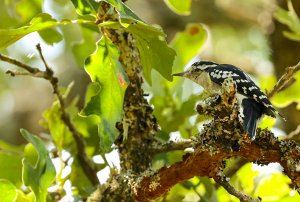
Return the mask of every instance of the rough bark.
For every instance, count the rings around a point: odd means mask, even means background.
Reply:
[[[150,168],[152,160],[154,154],[152,146],[155,140],[154,135],[158,129],[157,123],[155,118],[152,114],[153,110],[147,101],[144,97],[144,92],[142,88],[143,79],[142,76],[142,70],[139,53],[136,47],[133,35],[128,32],[124,29],[113,30],[111,29],[106,29],[101,31],[106,34],[118,48],[120,55],[119,61],[121,62],[128,77],[130,82],[125,93],[123,109],[124,113],[122,121],[116,124],[120,134],[115,143],[119,152],[121,167],[120,173],[116,172],[111,176],[106,186],[98,189],[94,196],[89,199],[91,201],[134,201],[133,195],[131,192],[131,185],[133,180],[136,176]],[[99,12],[99,22],[107,20],[118,20],[116,12],[112,15],[108,13],[109,5],[105,3],[102,3]]]

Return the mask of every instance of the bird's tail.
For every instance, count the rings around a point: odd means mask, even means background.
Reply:
[[[244,118],[243,123],[243,127],[244,131],[248,133],[251,139],[254,139],[255,135],[256,129],[257,120],[262,116],[263,112],[263,106],[262,106],[258,103],[256,101],[249,99],[245,99],[242,101],[243,113]]]

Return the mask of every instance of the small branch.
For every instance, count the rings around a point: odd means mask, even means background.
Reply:
[[[8,63],[15,65],[24,69],[32,74],[35,74],[41,71],[37,68],[32,67],[19,61],[4,55],[0,54],[0,60],[1,60]]]
[[[133,192],[138,201],[145,201],[153,199],[163,195],[167,193],[171,187],[178,183],[196,176],[207,176],[216,179],[220,164],[224,160],[233,157],[243,157],[249,161],[265,163],[278,162],[284,168],[285,172],[290,178],[299,191],[300,184],[300,171],[297,171],[297,167],[300,156],[300,148],[294,145],[290,145],[291,141],[279,141],[275,142],[272,138],[269,143],[263,141],[268,141],[269,137],[261,138],[256,141],[261,142],[265,145],[261,146],[247,140],[243,140],[243,141],[239,151],[233,151],[229,152],[223,149],[224,145],[215,143],[211,143],[208,145],[204,143],[198,146],[194,153],[185,155],[182,161],[174,164],[167,168],[163,167],[154,174],[148,176],[144,176],[138,184],[133,188]],[[295,159],[294,163],[288,159]],[[222,144],[226,144],[226,142]]]
[[[273,88],[269,93],[268,91],[268,96],[269,98],[273,97],[273,96],[281,91],[291,85],[291,82],[290,82],[296,72],[300,70],[300,61],[299,63],[292,67],[288,67],[287,66],[286,71],[281,77]]]
[[[20,72],[9,70],[6,72],[12,76],[23,75],[30,76],[34,77],[43,78],[49,81],[53,89],[55,95],[56,95],[60,105],[61,114],[61,118],[64,123],[68,128],[72,134],[77,146],[77,156],[80,164],[85,174],[89,179],[93,185],[99,184],[98,178],[97,176],[97,172],[94,168],[92,161],[88,157],[86,153],[85,144],[83,137],[77,130],[73,123],[72,123],[69,115],[66,111],[63,97],[60,93],[58,87],[58,79],[54,75],[53,71],[47,64],[44,58],[40,45],[38,44],[36,47],[45,66],[46,70],[42,71],[36,68],[34,68],[21,62],[16,60],[0,54],[0,60],[4,61],[22,68],[29,72]]]
[[[12,70],[8,70],[7,69],[6,74],[8,74],[13,77],[16,76],[29,76],[39,78],[45,78],[45,75],[41,72],[37,72],[33,74],[34,73],[23,72]]]
[[[52,69],[50,68],[46,62],[44,57],[42,51],[40,44],[37,44],[36,47],[43,62],[46,69],[47,75],[51,75],[51,77],[54,73]]]
[[[86,175],[92,183],[94,185],[100,184],[99,183],[98,178],[96,173],[97,173],[93,166],[92,162],[91,162],[86,154],[85,147],[85,145],[83,137],[77,130],[71,121],[69,114],[66,112],[65,107],[65,103],[63,97],[60,93],[58,87],[58,80],[57,78],[53,76],[53,71],[47,64],[42,53],[42,51],[40,46],[39,44],[36,46],[38,51],[45,66],[46,70],[45,75],[46,73],[49,77],[48,81],[49,80],[52,86],[54,93],[57,97],[61,107],[61,118],[72,134],[77,146],[77,151],[78,159]]]
[[[214,179],[219,185],[223,186],[225,190],[232,195],[236,196],[241,202],[249,202],[249,201],[253,202],[257,201],[258,202],[262,201],[259,199],[255,199],[249,196],[244,194],[245,193],[240,192],[237,190],[228,182],[224,179],[219,177],[220,178],[214,178]]]
[[[288,134],[285,138],[287,140],[292,140],[297,136],[300,134],[300,125],[298,125],[296,129]]]

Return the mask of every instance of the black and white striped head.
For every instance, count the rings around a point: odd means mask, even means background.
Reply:
[[[200,71],[204,71],[208,69],[209,68],[217,66],[218,64],[214,62],[210,61],[201,61],[193,63],[189,69],[194,72]]]
[[[214,62],[208,61],[199,61],[194,63],[185,71],[180,73],[172,74],[174,76],[180,76],[189,78],[194,77],[198,77],[202,72],[207,70],[209,68],[217,66],[218,64]]]

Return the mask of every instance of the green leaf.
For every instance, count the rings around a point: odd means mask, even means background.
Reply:
[[[15,202],[33,202],[37,201],[35,199],[34,193],[32,192],[31,192],[27,194],[23,193],[21,190],[17,190],[18,193],[17,198]]]
[[[15,29],[0,29],[0,50],[1,50],[7,47],[20,39],[28,34],[29,34],[36,31],[41,31],[47,28],[50,28],[54,26],[60,25],[64,25],[72,23],[92,24],[91,23],[93,22],[89,21],[81,20],[72,21],[68,20],[64,20],[59,22],[52,18],[49,14],[45,13],[41,13],[32,19],[29,25],[25,26]],[[58,40],[58,36],[56,36],[56,41]]]
[[[0,179],[0,201],[3,202],[12,202],[16,200],[17,196],[17,190],[15,186],[9,181],[4,179]]]
[[[93,115],[97,115],[99,118],[99,127],[98,127],[100,139],[100,146],[103,151],[108,151],[117,136],[118,133],[115,127],[116,122],[121,120],[123,105],[124,94],[129,82],[126,74],[119,60],[119,54],[116,46],[107,38],[104,36],[97,42],[97,49],[86,61],[85,68],[93,82],[89,89],[89,98],[83,111],[82,114],[86,116]]]
[[[154,114],[158,119],[160,124],[164,131],[168,133],[172,132],[177,131],[180,125],[185,123],[185,120],[196,113],[194,109],[196,101],[199,100],[199,96],[192,96],[187,100],[183,102],[179,103],[175,101],[171,94],[167,94],[163,97],[156,97],[152,99],[151,98],[151,102],[155,107]]]
[[[193,0],[183,0],[185,1],[179,0],[164,0],[165,2],[172,11],[180,15],[190,15],[190,9],[192,1]]]
[[[126,20],[122,23],[126,28],[126,30],[130,32],[134,35],[135,39],[135,44],[139,50],[144,76],[150,85],[152,84],[151,73],[153,68],[159,72],[163,77],[172,82],[172,77],[171,75],[173,62],[176,54],[174,50],[168,46],[165,39],[166,37],[161,28],[154,27],[146,24],[140,21],[131,22]],[[100,26],[115,29],[119,29],[121,25],[117,22],[106,22],[99,25]]]
[[[191,193],[191,190],[189,190],[184,187],[179,183],[177,184],[171,188],[171,189],[168,193],[166,197],[165,195],[165,200],[168,201],[186,201],[183,199],[186,199],[186,196]]]
[[[66,125],[61,119],[61,111],[60,106],[57,100],[56,100],[49,109],[45,110],[43,114],[44,121],[43,119],[42,125],[49,130],[52,138],[56,147],[60,151],[65,150],[73,154],[75,153],[77,149],[73,136]],[[77,99],[75,97],[65,109],[70,116],[72,123],[84,138],[86,142],[86,151],[89,156],[95,155],[95,154],[99,153],[99,138],[97,134],[98,130],[99,117],[94,115],[95,116],[82,117],[84,116],[79,115],[77,107],[76,108],[77,103]],[[73,83],[71,83],[66,89],[61,87],[60,91],[64,98],[67,99],[69,93],[72,87]],[[90,98],[86,98],[87,101]]]
[[[70,174],[69,178],[72,183],[72,189],[77,189],[79,195],[83,198],[88,197],[95,189],[93,185],[92,185],[90,181],[86,176],[86,175],[82,169],[82,167],[78,161],[79,160],[75,158],[71,168],[72,172]]]
[[[85,28],[82,28],[82,37],[81,41],[73,43],[72,50],[75,59],[78,64],[82,67],[84,66],[84,62],[87,57],[94,51],[96,47],[96,43],[94,35],[94,32],[89,29]]]
[[[173,68],[173,72],[182,72],[189,61],[197,55],[202,49],[207,39],[207,32],[201,23],[191,23],[186,26],[185,31],[177,33],[173,39],[170,44],[172,48],[176,51],[177,55],[175,59]],[[185,87],[183,84],[183,79],[179,78],[175,78],[173,82],[172,81],[171,91],[177,93],[178,97],[181,97],[183,87]],[[191,96],[192,91],[188,90],[192,88],[192,86],[187,86],[185,91],[186,97]]]
[[[38,32],[40,36],[48,45],[52,45],[59,42],[63,39],[63,36],[54,28],[49,28],[42,30]]]
[[[64,149],[68,151],[74,150],[74,141],[72,135],[67,127],[61,119],[61,111],[60,106],[57,101],[55,101],[52,106],[43,113],[43,116],[46,122],[46,126],[49,130],[51,134],[51,136],[58,150],[58,151],[62,151]]]
[[[285,32],[283,32],[286,37],[292,40],[299,41],[300,41],[300,20],[297,14],[294,9],[291,1],[289,1],[291,0],[287,1],[288,5],[288,11],[278,7],[274,13],[274,18],[276,19],[283,24],[287,25],[291,31],[292,32],[283,31]]]
[[[115,7],[116,11],[118,12],[119,18],[120,23],[123,24],[123,20],[126,19],[130,19],[136,21],[136,20],[141,21],[142,21],[127,5],[120,0],[103,0],[106,2],[110,4]],[[124,25],[126,26],[125,23]]]
[[[45,121],[43,124],[50,132],[55,145],[60,152],[64,149],[67,151],[71,152],[76,151],[76,146],[72,135],[68,128],[64,123],[61,118],[61,114],[62,114],[59,102],[58,103],[58,100],[54,101],[51,107],[43,112],[43,117]],[[73,85],[73,83],[72,83],[65,89],[59,89],[60,92],[63,96],[65,98],[67,97]]]
[[[253,193],[256,187],[256,182],[254,181],[255,177],[259,175],[258,171],[254,171],[252,168],[252,163],[248,163],[243,166],[243,167],[239,169],[235,175],[235,176],[232,177],[230,181],[234,187],[240,187],[239,190],[248,194]]]
[[[12,145],[3,141],[4,140],[0,140],[0,151],[2,150],[8,153],[15,154],[13,153],[18,154],[19,154],[23,153],[24,147],[22,146],[18,146]]]
[[[163,77],[172,82],[172,77],[171,75],[173,62],[176,54],[174,50],[167,45],[165,38],[166,36],[160,28],[153,27],[146,24],[142,22],[137,22],[135,23],[131,23],[127,28],[128,31],[134,34],[136,41],[136,45],[139,50],[145,78],[150,84],[152,83],[151,76],[152,67],[159,72]]]
[[[263,129],[267,128],[269,129],[273,127],[275,125],[276,119],[273,118],[268,116],[264,116],[261,121],[259,125],[259,128]]]
[[[19,187],[22,185],[22,156],[19,154],[9,151],[3,151],[0,147],[0,178],[4,178],[10,181]]]
[[[285,196],[288,196],[291,191],[289,185],[291,181],[287,176],[280,173],[275,173],[271,175],[262,179],[260,183],[259,183],[254,195],[257,197],[258,196],[262,197],[263,200],[268,201],[273,201],[278,200]]]
[[[130,32],[134,35],[136,41],[136,45],[140,53],[142,66],[143,66],[143,72],[146,79],[150,85],[152,84],[151,75],[152,68],[156,69],[163,77],[172,82],[172,77],[171,75],[173,62],[176,54],[174,50],[167,45],[166,40],[166,36],[162,29],[160,28],[148,25],[138,20],[131,21],[127,18],[123,18],[122,25],[127,28],[125,29]],[[100,26],[108,27],[116,30],[120,28],[120,24],[116,22],[106,22],[99,25]]]
[[[42,12],[42,0],[20,0],[16,5],[16,10],[21,17],[23,23],[27,23],[28,22],[38,14]]]
[[[96,15],[99,5],[99,3],[95,0],[71,0],[76,9],[77,13],[81,15],[92,14]]]
[[[193,95],[191,90],[193,86],[189,86],[184,90],[185,94],[184,100],[182,95],[183,87],[187,87],[183,83],[183,79],[176,79],[171,83],[167,81],[155,72],[152,72],[152,77],[156,79],[151,88],[151,92],[153,92],[153,96],[150,103],[154,104],[154,113],[158,120],[160,125],[164,131],[168,133],[174,131],[179,130],[180,126],[186,123],[186,119],[195,113],[194,109],[196,101],[201,99],[201,97]],[[177,52],[177,56],[175,59],[173,68],[175,72],[179,72],[183,71],[184,66],[194,57],[199,53],[202,48],[207,37],[207,33],[201,24],[195,23],[187,25],[186,29],[182,32],[177,33],[171,43],[171,47]]]
[[[77,129],[83,136],[85,140],[86,146],[86,152],[89,157],[99,154],[99,149],[100,151],[99,144],[100,140],[98,135],[98,131],[99,117],[95,115],[83,116],[79,115],[81,114],[76,113],[72,120]]]
[[[27,154],[25,150],[25,157],[23,160],[23,182],[26,186],[30,186],[34,193],[37,201],[42,202],[46,202],[47,190],[49,186],[50,186],[56,175],[55,168],[50,158],[47,150],[44,144],[38,137],[31,134],[27,131],[25,129],[21,129],[20,131],[24,138],[32,144],[35,148],[38,154],[38,158],[33,166],[29,160],[35,159],[34,155],[29,150]]]
[[[189,23],[183,32],[178,32],[175,36],[170,45],[176,51],[177,55],[177,56],[174,63],[174,71],[182,71],[185,65],[200,52],[207,39],[207,32],[201,23]]]
[[[289,32],[285,31],[283,31],[284,36],[292,40],[300,42],[300,32],[296,33]]]
[[[0,50],[7,47],[8,46],[20,39],[26,35],[35,31],[39,31],[43,29],[58,25],[59,23],[55,20],[48,14],[44,13],[42,13],[32,19],[29,25],[16,29],[5,30],[1,29],[0,32],[0,39],[1,37],[0,46]]]

